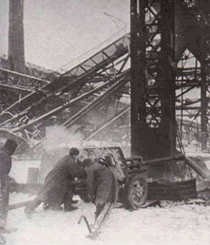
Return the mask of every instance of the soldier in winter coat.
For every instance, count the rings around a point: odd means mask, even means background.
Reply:
[[[28,218],[32,218],[32,213],[34,212],[35,208],[39,206],[43,201],[47,205],[54,210],[59,210],[61,209],[60,205],[64,203],[64,207],[65,211],[72,211],[78,208],[72,206],[73,188],[72,182],[74,181],[74,178],[86,178],[86,173],[83,167],[76,163],[76,158],[79,154],[79,150],[76,148],[71,148],[68,155],[62,158],[56,165],[48,174],[46,177],[45,182],[43,187],[36,198],[24,209],[25,213]]]
[[[91,199],[92,202],[95,203],[96,207],[95,218],[97,219],[103,208],[106,203],[109,202],[111,203],[115,201],[116,195],[116,180],[114,175],[112,171],[107,168],[106,164],[106,160],[103,158],[99,158],[99,161],[87,166],[87,183],[89,195]]]
[[[11,156],[15,151],[17,147],[17,143],[14,140],[8,139],[5,144],[3,148],[0,149],[0,233],[9,232],[10,232],[8,228],[6,228],[8,210],[9,200],[9,176],[8,176],[12,165],[12,161]]]

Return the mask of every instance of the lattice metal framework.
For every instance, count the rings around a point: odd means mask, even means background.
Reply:
[[[86,121],[83,117],[92,109],[96,110],[98,115],[95,115],[95,121],[93,126],[93,130],[99,130],[102,125],[110,120],[115,120],[115,116],[125,109],[118,106],[118,102],[121,97],[123,92],[129,89],[127,85],[130,78],[130,72],[126,67],[130,56],[129,51],[129,33],[119,38],[84,60],[79,62],[73,67],[69,68],[56,79],[48,83],[44,80],[45,84],[40,89],[36,90],[17,101],[4,110],[0,115],[0,127],[8,129],[15,133],[19,132],[29,140],[37,138],[37,125],[41,124],[45,124],[45,121],[55,115],[59,115],[60,122],[57,122],[67,128],[76,122],[83,124],[88,124],[86,115]],[[27,76],[4,70],[8,77],[12,76],[16,78],[20,77],[20,82],[24,81]],[[30,78],[30,81],[41,82],[41,79]],[[110,105],[115,108],[110,113]],[[5,119],[4,115],[7,114],[11,117]],[[88,135],[92,132],[91,129]],[[97,118],[101,115],[101,118]],[[30,85],[29,81],[27,84]]]
[[[174,1],[158,1],[154,0],[150,1],[146,0],[145,1],[133,0],[131,2],[131,92],[131,141],[133,154],[143,155],[146,158],[150,158],[171,155],[175,150],[176,146],[175,105],[175,74],[174,70],[175,66],[174,19]]]

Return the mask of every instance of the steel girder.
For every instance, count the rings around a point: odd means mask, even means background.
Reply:
[[[98,75],[106,75],[111,68],[115,67],[115,62],[119,59],[124,55],[128,54],[128,45],[129,35],[126,34],[121,37],[110,44],[84,61],[71,68],[62,74],[56,79],[55,79],[50,83],[42,87],[42,89],[31,94],[18,101],[7,108],[6,111],[19,113],[25,110],[32,110],[29,107],[38,105],[40,108],[40,104],[47,103],[52,99],[60,97],[65,93],[69,91],[71,98],[74,98],[80,90],[82,86],[86,84],[90,80]],[[112,73],[112,76],[116,75],[116,73]],[[111,74],[109,71],[109,78]],[[37,111],[36,109],[33,111]]]
[[[189,20],[181,23],[185,26],[186,32],[185,36],[186,42],[186,46],[195,57],[200,63],[200,74],[198,78],[199,82],[200,96],[200,108],[196,114],[195,118],[196,117],[200,116],[201,120],[201,132],[203,136],[202,141],[202,148],[204,151],[207,147],[207,141],[208,127],[207,129],[208,121],[207,117],[208,111],[207,113],[208,107],[208,92],[209,80],[210,48],[210,36],[209,32],[210,28],[210,15],[209,13],[210,9],[208,1],[198,0],[182,0],[182,5],[183,11],[187,14],[184,18]]]
[[[82,98],[82,95],[90,91],[94,92],[94,88],[97,88],[101,84],[109,82],[110,86],[114,84],[119,75],[124,73],[123,72],[126,68],[129,57],[129,51],[128,47],[129,35],[124,35],[119,39],[118,39],[113,42],[74,67],[65,72],[56,79],[49,83],[42,86],[40,90],[35,91],[8,107],[3,113],[15,113],[10,119],[1,121],[1,127],[11,129],[12,131],[16,128],[21,128],[23,121],[27,120],[26,126],[24,124],[24,129],[39,122],[41,120],[64,110],[71,106],[71,101],[75,98]],[[98,92],[90,96],[84,101],[86,104],[98,97],[101,94]],[[56,99],[61,99],[59,103],[51,103],[51,98]],[[20,76],[22,74],[12,74],[18,76],[24,79],[24,75]],[[71,117],[74,113],[69,113],[69,109],[67,114]],[[46,103],[48,107],[44,108]]]
[[[100,127],[104,128],[102,125],[117,115],[119,111],[124,108],[118,108],[118,101],[121,97],[124,92],[130,88],[124,86],[124,84],[129,82],[130,76],[129,70],[123,71],[126,64],[128,60],[129,54],[126,54],[126,56],[119,59],[115,62],[106,66],[102,71],[98,72],[94,75],[93,79],[87,80],[86,86],[85,88],[83,83],[83,89],[81,89],[75,98],[71,98],[65,101],[61,104],[56,106],[54,103],[54,108],[45,113],[39,114],[41,115],[29,119],[27,110],[21,112],[21,113],[14,115],[9,119],[1,123],[1,128],[9,129],[11,132],[20,134],[29,141],[36,139],[40,139],[40,125],[45,124],[46,120],[50,118],[54,115],[58,116],[65,110],[64,114],[67,120],[66,123],[69,124],[69,122],[73,116],[77,111],[80,115],[80,120],[77,120],[78,125],[88,125],[88,121],[87,118],[91,120],[92,117],[86,115],[88,110],[81,110],[87,106],[90,114],[91,114],[91,109],[88,107],[94,108],[97,113],[95,120],[92,126],[95,127],[86,133],[91,134],[92,130],[98,128],[98,132],[100,131]],[[103,112],[104,110],[104,116],[100,118],[96,118]],[[117,88],[113,90],[113,86],[116,87],[115,83],[119,84]],[[111,109],[113,111],[110,111],[111,105],[113,108],[113,104],[115,108]],[[70,126],[64,125],[66,128]],[[98,106],[100,108],[95,108]]]
[[[133,155],[141,155],[145,158],[154,158],[168,156],[174,153],[176,148],[176,133],[175,110],[175,31],[174,27],[175,23],[175,2],[172,0],[142,0],[131,0],[131,143]]]
[[[131,119],[132,129],[131,136],[133,154],[138,154],[145,155],[146,157],[159,155],[160,148],[164,148],[165,154],[172,154],[176,146],[175,140],[176,136],[174,106],[177,110],[181,110],[181,117],[187,115],[191,115],[195,118],[200,116],[201,120],[201,130],[204,135],[202,142],[202,148],[206,149],[208,129],[209,92],[210,56],[210,9],[209,4],[205,1],[199,0],[159,1],[146,0],[142,1],[134,0],[131,3],[131,82],[132,86]],[[196,87],[200,90],[200,98],[189,103],[183,98]],[[178,62],[185,62],[188,58],[190,51],[196,61],[193,67],[178,66]],[[147,140],[149,138],[153,145],[160,143],[160,138],[164,138],[163,142],[167,142],[166,137],[170,146],[165,148],[164,144],[160,144],[160,147],[155,148],[154,153],[149,152],[151,147]],[[175,100],[180,101],[181,105],[175,104]],[[176,114],[180,117],[180,112]],[[163,136],[160,136],[162,130]]]

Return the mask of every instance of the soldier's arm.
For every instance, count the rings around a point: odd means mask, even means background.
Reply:
[[[86,172],[84,168],[82,166],[78,166],[77,169],[78,170],[77,177],[80,179],[84,179],[88,176],[86,176]]]

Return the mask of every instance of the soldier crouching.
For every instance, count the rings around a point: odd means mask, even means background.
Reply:
[[[86,159],[84,160],[86,167],[88,192],[91,200],[96,206],[95,219],[97,219],[106,203],[111,203],[115,202],[116,196],[116,180],[114,175],[112,171],[107,168],[106,164],[106,160],[103,158],[99,158],[97,162],[95,160],[94,164],[90,159]]]
[[[45,182],[43,187],[36,198],[24,209],[26,216],[30,219],[32,218],[32,214],[37,207],[43,202],[53,210],[60,210],[63,203],[64,203],[64,211],[72,211],[77,209],[77,207],[72,206],[73,200],[72,201],[74,187],[73,182],[75,178],[86,178],[86,173],[83,167],[76,163],[76,159],[79,154],[79,150],[76,148],[71,148],[68,155],[62,158],[51,171],[50,171],[46,177]]]

